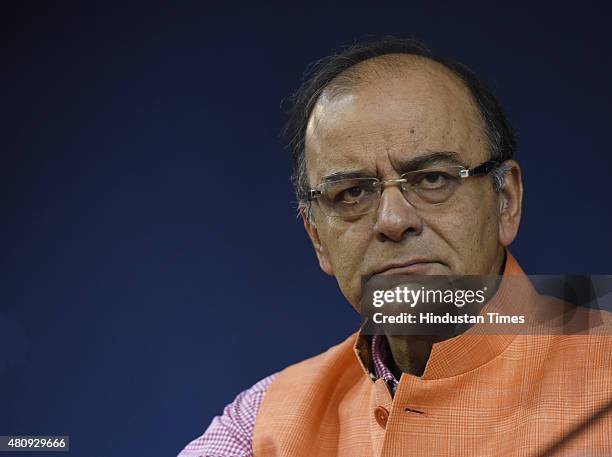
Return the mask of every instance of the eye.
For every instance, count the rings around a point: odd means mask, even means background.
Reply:
[[[416,185],[423,189],[438,189],[443,187],[449,182],[450,178],[446,173],[440,172],[431,171],[422,174],[417,180]]]
[[[353,186],[341,192],[338,197],[338,200],[343,203],[353,204],[358,202],[365,194],[365,189],[361,186]]]
[[[341,180],[331,182],[326,184],[325,192],[327,201],[334,205],[343,206],[357,206],[371,200],[376,194],[378,190],[378,180],[374,178],[361,178],[357,179]]]

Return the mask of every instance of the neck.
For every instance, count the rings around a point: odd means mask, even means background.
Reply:
[[[396,378],[399,379],[402,373],[408,373],[417,376],[422,376],[429,358],[434,343],[437,342],[432,336],[424,336],[388,335],[386,336],[393,359],[390,368]]]

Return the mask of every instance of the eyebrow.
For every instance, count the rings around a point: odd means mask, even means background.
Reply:
[[[399,168],[402,173],[422,169],[439,162],[446,162],[458,165],[462,165],[458,157],[458,153],[453,151],[439,151],[437,152],[433,152],[421,155],[405,161],[400,161]]]
[[[419,170],[436,163],[441,162],[447,162],[459,165],[462,165],[457,156],[458,156],[457,152],[451,151],[438,151],[420,155],[404,161],[400,161],[399,168],[401,173],[405,173],[410,171]],[[329,174],[322,179],[322,182],[330,182],[345,179],[372,178],[372,175],[364,170],[348,170],[344,171],[340,171]]]

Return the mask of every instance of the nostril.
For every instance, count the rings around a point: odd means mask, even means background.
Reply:
[[[398,237],[392,236],[392,233],[381,231],[377,232],[377,237],[379,241],[384,242],[388,241],[397,242],[401,241],[409,236],[413,236],[418,235],[418,230],[414,227],[409,227],[403,231]]]

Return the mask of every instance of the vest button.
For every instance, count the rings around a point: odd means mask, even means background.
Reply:
[[[389,413],[386,408],[385,408],[381,406],[377,406],[374,410],[374,415],[377,422],[382,428],[385,428],[388,421]]]

